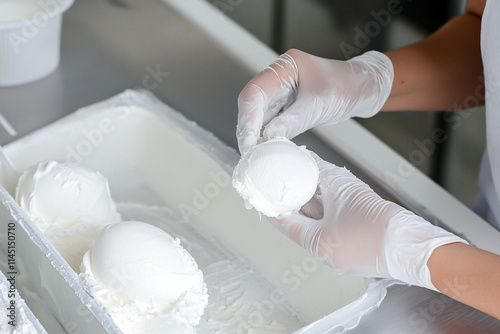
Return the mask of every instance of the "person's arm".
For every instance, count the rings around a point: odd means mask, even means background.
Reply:
[[[452,243],[436,248],[428,260],[427,265],[430,271],[432,282],[437,289],[444,294],[454,299],[500,319],[500,309],[499,305],[500,297],[500,256],[462,243]]]
[[[482,79],[483,73],[480,45],[480,39],[481,19],[486,0],[469,0],[465,13],[455,17],[432,35],[420,42],[386,53],[393,63],[394,71],[394,79],[390,96],[381,111],[418,110],[452,110],[469,108],[484,103],[484,83]]]
[[[481,19],[486,0],[469,0],[466,13],[455,17],[439,30],[421,42],[386,53],[370,51],[346,61],[321,58],[296,49],[289,50],[248,82],[238,96],[238,119],[236,135],[240,152],[244,153],[256,144],[261,137],[265,140],[276,137],[292,138],[305,131],[317,126],[336,124],[353,117],[371,117],[381,110],[436,110],[463,109],[484,103],[484,87],[482,79],[482,64],[480,48],[480,37]]]

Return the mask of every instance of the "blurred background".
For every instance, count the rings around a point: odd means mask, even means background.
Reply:
[[[466,0],[443,0],[439,1],[425,0],[292,0],[206,0],[223,12],[277,52],[282,53],[293,47],[323,57],[339,59],[347,59],[369,50],[387,51],[419,41],[435,31],[450,18],[464,11]],[[485,145],[485,121],[483,107],[472,110],[448,112],[399,112],[381,113],[369,119],[355,119],[437,182],[467,206],[472,206],[477,190],[477,176],[481,158]],[[437,129],[443,130],[447,139],[437,144],[432,134]]]

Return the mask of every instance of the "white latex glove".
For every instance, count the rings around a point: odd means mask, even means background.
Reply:
[[[431,281],[427,262],[434,249],[442,245],[457,242],[467,243],[462,239],[428,222],[422,218],[394,203],[381,198],[371,188],[345,169],[326,162],[313,153],[320,169],[319,184],[320,199],[323,204],[323,212],[319,212],[318,198],[315,198],[301,209],[301,213],[294,213],[269,220],[279,228],[283,233],[302,246],[339,272],[369,277],[391,278],[400,280],[408,284],[424,287],[437,291]],[[317,220],[308,216],[316,217],[323,215]]]
[[[387,56],[379,52],[371,51],[347,61],[332,60],[317,57],[298,50],[292,49],[279,57],[276,61],[254,77],[241,92],[238,99],[238,115],[237,136],[240,152],[244,153],[256,144],[261,135],[266,139],[282,136],[290,139],[303,132],[318,125],[335,124],[352,117],[370,117],[377,113],[385,103],[391,91],[393,79],[393,64]]]

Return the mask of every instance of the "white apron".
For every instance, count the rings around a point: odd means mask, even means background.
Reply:
[[[500,229],[500,134],[500,0],[488,0],[483,14],[481,30],[481,48],[485,79],[486,99],[485,103],[486,115],[486,150],[481,163],[478,182],[479,186],[479,193],[474,204],[474,209],[478,214],[489,222],[498,229]]]

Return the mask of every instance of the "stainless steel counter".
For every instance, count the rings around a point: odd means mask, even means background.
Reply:
[[[208,32],[200,25],[159,1],[151,0],[86,0],[77,2],[64,16],[62,47],[62,61],[56,72],[38,82],[18,87],[0,88],[0,112],[11,127],[0,131],[0,144],[4,144],[54,121],[82,107],[116,94],[128,88],[139,87],[149,89],[162,100],[214,134],[230,146],[236,147],[235,131],[238,93],[255,72],[256,68],[238,58],[238,50],[215,39],[216,29]],[[500,321],[463,305],[444,296],[421,288],[394,285],[379,308],[363,317],[361,324],[348,333],[500,333]],[[374,181],[353,164],[312,133],[307,133],[296,138],[296,142],[305,144],[327,160],[349,167],[385,197],[391,199],[397,198],[384,185]],[[215,27],[226,19],[222,15],[211,22],[211,26]]]
[[[237,97],[241,89],[254,74],[230,54],[188,21],[177,14],[160,1],[148,0],[98,1],[89,0],[77,2],[64,15],[62,38],[61,64],[55,72],[40,81],[25,85],[0,89],[0,112],[12,129],[0,129],[0,145],[10,142],[82,107],[112,96],[128,88],[144,88],[151,91],[162,100],[214,134],[229,146],[236,148],[236,137]],[[313,135],[308,133],[298,138],[297,142],[315,146],[319,153],[333,160],[348,163]]]

